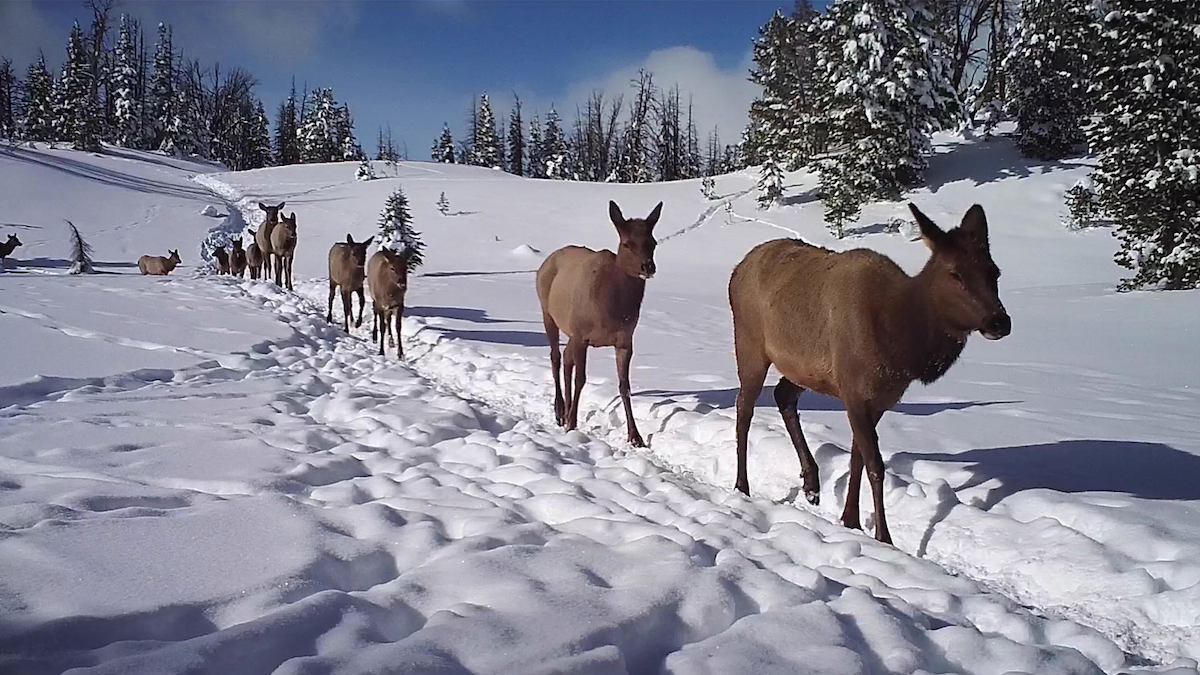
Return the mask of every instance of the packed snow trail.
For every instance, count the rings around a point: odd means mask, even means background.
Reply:
[[[170,673],[196,669],[230,673],[370,672],[577,673],[864,673],[1114,673],[1127,665],[1120,649],[1098,634],[1071,622],[1042,619],[962,578],[792,506],[753,500],[687,480],[581,433],[561,433],[456,396],[323,321],[320,306],[268,283],[209,277],[162,284],[225,306],[231,318],[264,307],[288,326],[292,335],[177,371],[91,382],[4,407],[0,549],[8,609],[0,636],[0,665],[7,672]]]

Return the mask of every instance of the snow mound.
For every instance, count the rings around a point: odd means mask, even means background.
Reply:
[[[511,256],[524,258],[537,257],[541,257],[541,251],[527,244],[522,244],[509,251]]]
[[[216,217],[220,215],[219,211],[214,205],[210,204],[204,207],[201,211],[201,215],[209,217]]]

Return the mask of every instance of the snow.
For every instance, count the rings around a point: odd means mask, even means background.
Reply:
[[[755,243],[794,232],[824,245],[876,247],[913,272],[925,261],[924,248],[878,225],[906,214],[904,203],[869,205],[841,243],[828,238],[808,173],[786,175],[788,206],[755,211],[751,171],[717,178],[715,203],[701,197],[696,180],[662,185],[601,185],[529,180],[474,167],[402,162],[395,177],[355,182],[354,162],[218,173],[211,167],[146,153],[0,149],[0,211],[25,242],[0,278],[0,329],[7,357],[0,367],[0,672],[219,672],[726,673],[1195,673],[1200,650],[1200,494],[1194,487],[1200,456],[1196,293],[1114,293],[1113,239],[1100,229],[1070,233],[1059,225],[1063,192],[1087,173],[1086,163],[1042,165],[1021,160],[1003,138],[984,144],[939,136],[929,187],[912,199],[948,227],[975,201],[986,207],[1014,333],[1001,342],[970,341],[960,363],[931,388],[915,387],[880,426],[894,548],[839,526],[850,434],[838,403],[806,393],[800,416],[824,477],[820,508],[797,500],[799,465],[766,392],[751,428],[751,500],[732,491],[734,378],[725,285],[732,265]],[[633,363],[634,411],[651,448],[627,447],[610,350],[593,350],[578,432],[564,433],[551,423],[552,386],[532,276],[543,254],[567,243],[611,248],[616,236],[606,217],[609,198],[637,218],[664,200],[655,279],[648,284]],[[364,328],[349,336],[324,321],[326,253],[333,242],[374,233],[379,210],[401,183],[426,246],[426,265],[411,280],[403,333],[407,362],[377,355]],[[298,217],[297,293],[263,282],[200,275],[199,242],[262,221],[256,203],[285,201]],[[65,276],[66,217],[95,248],[98,275]],[[184,264],[166,278],[138,277],[133,260],[170,248],[184,251]],[[464,215],[445,221],[435,210],[439,193],[452,192]],[[230,212],[218,226],[199,212],[216,199]]]
[[[218,209],[214,205],[210,204],[204,207],[201,211],[201,215],[211,217],[215,217],[219,215]]]

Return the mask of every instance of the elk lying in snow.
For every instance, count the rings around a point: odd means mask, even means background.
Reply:
[[[410,251],[396,252],[386,248],[380,248],[370,259],[367,272],[369,286],[373,301],[374,318],[372,328],[372,339],[379,341],[379,354],[384,355],[384,335],[390,331],[390,324],[394,319],[395,329],[394,343],[397,349],[397,356],[403,359],[403,345],[401,339],[401,322],[404,309]]]
[[[919,274],[911,278],[887,256],[861,249],[838,253],[790,239],[773,240],[753,248],[733,271],[729,286],[740,391],[737,398],[737,489],[749,495],[746,461],[748,428],[770,364],[783,375],[775,390],[776,402],[801,463],[805,496],[816,505],[819,493],[818,468],[800,429],[796,402],[805,388],[840,399],[845,406],[853,435],[848,491],[842,518],[845,527],[860,529],[859,496],[862,469],[866,469],[873,493],[876,539],[890,543],[883,498],[884,465],[875,428],[883,413],[895,405],[914,380],[929,384],[941,377],[958,358],[970,333],[976,330],[993,341],[1011,333],[1011,320],[998,296],[999,270],[991,257],[985,213],[980,205],[971,206],[959,227],[945,232],[910,203],[924,241],[933,253]]]
[[[231,238],[230,265],[230,274],[240,277],[244,277],[248,265],[246,252],[243,248],[243,242],[241,236]]]
[[[352,312],[352,294],[356,292],[359,298],[359,316],[354,326],[361,327],[365,302],[364,289],[366,254],[373,237],[369,238],[363,242],[354,242],[351,234],[347,234],[346,243],[336,243],[331,247],[328,258],[329,284],[329,294],[327,322],[332,323],[333,304],[336,291],[340,286],[344,313],[344,329],[349,333],[349,323]]]
[[[555,420],[569,430],[577,428],[579,400],[586,378],[586,356],[588,347],[615,346],[619,387],[627,420],[628,442],[642,448],[644,443],[634,420],[630,397],[629,371],[633,350],[633,336],[639,317],[646,282],[656,271],[653,256],[656,244],[652,231],[660,216],[663,204],[659,203],[646,219],[625,220],[617,204],[609,202],[609,215],[619,234],[618,252],[592,250],[584,247],[568,246],[555,251],[543,263],[537,272],[536,285],[549,345],[555,388]],[[559,329],[569,336],[562,358],[559,353]],[[572,373],[576,368],[574,390],[570,390]]]
[[[293,277],[292,270],[295,248],[297,241],[296,216],[294,212],[287,216],[283,216],[280,222],[273,227],[271,233],[271,249],[274,259],[275,281],[277,285],[284,286],[289,290],[293,290]]]
[[[217,264],[217,275],[230,274],[230,258],[228,252],[225,251],[224,245],[218,245],[214,247],[212,252]]]
[[[6,259],[17,247],[22,245],[22,243],[16,235],[10,233],[8,236],[6,241],[0,244],[0,269],[2,269]]]
[[[169,257],[144,255],[139,258],[138,265],[142,275],[166,275],[175,269],[175,267],[181,263],[181,259],[177,250],[171,250]]]
[[[246,261],[250,276],[252,280],[258,280],[262,275],[264,262],[261,250],[256,241],[257,235],[255,231],[249,230],[251,241],[246,250]]]
[[[273,251],[271,237],[276,225],[280,222],[280,215],[286,202],[282,202],[275,206],[268,206],[259,201],[259,208],[266,213],[265,220],[255,235],[255,240],[265,268],[264,278],[269,277],[272,269],[272,260],[271,255]]]

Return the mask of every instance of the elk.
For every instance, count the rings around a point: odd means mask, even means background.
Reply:
[[[607,250],[595,251],[586,247],[568,246],[554,252],[541,264],[536,277],[536,287],[549,346],[555,389],[554,409],[556,422],[570,431],[577,428],[579,401],[586,379],[586,357],[588,347],[615,346],[619,387],[627,422],[628,441],[635,447],[644,447],[644,442],[636,426],[631,406],[629,372],[633,351],[633,336],[638,321],[646,283],[657,272],[653,257],[656,244],[652,231],[660,217],[663,204],[659,203],[647,218],[626,220],[617,204],[609,201],[609,216],[620,237],[617,254]],[[562,357],[559,353],[559,329],[569,337]],[[574,370],[574,391],[569,390]]]
[[[256,232],[252,230],[247,230],[251,241],[246,250],[246,261],[250,276],[252,280],[257,280],[262,276],[263,264],[264,264],[262,252],[256,241],[257,237]]]
[[[218,245],[214,247],[212,252],[217,264],[217,274],[231,274],[230,261],[230,256],[225,250],[224,245]]]
[[[332,323],[333,304],[336,291],[340,286],[344,316],[344,330],[349,333],[349,323],[352,313],[352,294],[356,292],[359,298],[359,316],[354,326],[361,327],[365,303],[364,282],[367,250],[373,239],[371,236],[363,242],[354,242],[352,235],[347,233],[346,243],[336,243],[331,247],[328,258],[329,282],[329,296],[327,316],[327,322]]]
[[[138,265],[142,275],[166,275],[175,269],[175,267],[181,263],[181,259],[177,250],[169,251],[169,257],[144,255],[139,258]]]
[[[271,250],[274,256],[275,283],[281,286],[286,285],[287,290],[293,290],[293,279],[292,268],[297,238],[296,217],[294,212],[287,216],[283,216],[280,222],[273,227],[270,235],[271,241]],[[258,231],[261,235],[262,228]],[[268,259],[264,255],[264,260]]]
[[[845,407],[853,435],[848,491],[841,522],[848,528],[861,529],[859,509],[860,476],[865,468],[873,492],[876,540],[891,544],[883,500],[884,465],[875,429],[883,413],[894,406],[915,379],[929,385],[941,377],[957,360],[970,333],[977,331],[991,341],[1010,334],[1012,321],[998,295],[999,269],[990,254],[986,216],[981,205],[971,206],[957,228],[944,232],[914,205],[909,205],[931,255],[921,272],[911,278],[887,256],[865,249],[835,252],[792,239],[773,240],[754,247],[736,267],[729,282],[739,389],[736,414],[737,464],[736,489],[749,496],[746,461],[748,432],[756,400],[771,364],[782,374],[773,396],[800,461],[805,497],[815,505],[819,499],[819,470],[800,429],[797,402],[805,389],[841,399]]]
[[[244,278],[245,273],[248,264],[247,259],[247,254],[243,247],[243,242],[241,236],[231,238],[230,265],[230,274]]]
[[[16,235],[10,233],[8,236],[6,241],[0,244],[0,268],[3,268],[6,259],[17,247],[22,245],[22,243]]]
[[[280,215],[286,202],[282,202],[275,206],[268,206],[259,201],[258,207],[267,214],[255,237],[255,241],[265,266],[264,278],[268,277],[272,268],[272,262],[271,255],[273,251],[271,238],[274,228],[280,221]]]
[[[380,248],[370,259],[367,272],[369,286],[373,301],[373,311],[372,340],[379,340],[379,354],[384,355],[384,335],[390,331],[390,323],[394,318],[395,330],[394,343],[389,342],[397,347],[397,357],[403,359],[403,345],[401,339],[401,321],[404,309],[410,253],[407,249],[397,252],[387,248]]]

